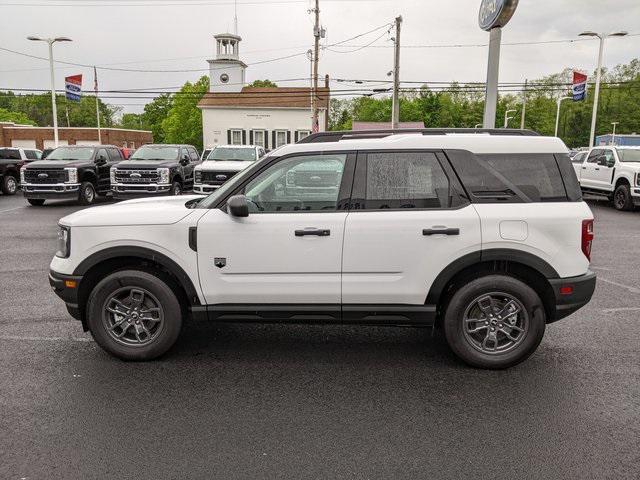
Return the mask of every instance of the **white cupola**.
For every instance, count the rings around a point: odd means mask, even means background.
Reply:
[[[220,34],[214,36],[216,43],[216,58],[207,62],[210,64],[210,92],[218,93],[231,92],[241,92],[245,82],[245,70],[247,65],[239,59],[239,44],[242,40],[240,36],[228,33]]]

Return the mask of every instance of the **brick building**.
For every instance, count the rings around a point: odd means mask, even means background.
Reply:
[[[52,127],[36,127],[25,125],[19,125],[8,122],[0,122],[0,147],[17,147],[42,149],[54,147],[54,133]],[[136,148],[144,144],[153,142],[153,136],[151,131],[110,128],[100,128],[102,144],[110,144],[118,146],[126,146],[130,148]],[[58,129],[59,135],[59,145],[98,145],[98,133],[96,128],[69,127],[61,127]]]

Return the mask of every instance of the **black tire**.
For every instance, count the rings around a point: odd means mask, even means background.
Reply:
[[[109,275],[97,284],[90,295],[87,308],[87,324],[94,339],[103,349],[114,356],[123,360],[145,361],[154,359],[164,354],[175,344],[182,326],[182,313],[178,299],[170,286],[171,280],[160,272],[155,272],[136,270],[122,270]],[[146,326],[154,334],[144,343],[136,343],[136,327],[131,317],[134,313],[118,316],[106,310],[109,305],[113,306],[113,296],[121,292],[125,296],[128,289],[135,289],[146,294],[148,299],[156,302],[160,308],[158,314],[163,319],[159,324],[147,322]],[[129,324],[128,329],[120,339],[114,338],[125,329],[119,326],[111,329],[118,321],[125,325]],[[143,310],[139,309],[139,316],[134,318],[143,319]],[[128,302],[129,307],[135,306],[135,302]],[[127,322],[122,322],[122,318],[127,318]],[[129,342],[128,337],[134,337]]]
[[[470,366],[487,369],[504,369],[515,365],[525,360],[536,350],[544,335],[546,324],[546,317],[542,301],[535,291],[518,279],[503,275],[489,275],[467,283],[454,293],[446,309],[444,321],[445,336],[450,347],[457,356]],[[494,316],[469,324],[466,319],[469,312],[473,312],[473,306],[477,305],[475,312],[485,312],[479,305],[478,299],[490,298],[489,296],[507,299],[515,299],[517,304],[523,306],[522,311],[516,314],[501,316],[501,321]],[[482,351],[490,335],[498,336],[494,346],[494,351],[489,353]],[[513,344],[510,350],[498,351],[499,341]],[[516,338],[518,342],[510,342],[505,334],[504,329]],[[475,337],[486,335],[481,345],[475,344]],[[508,325],[509,318],[515,318],[514,326]],[[522,333],[512,329],[517,325],[522,328]],[[465,327],[470,332],[475,329],[480,331],[465,334]],[[491,301],[491,311],[497,311]],[[479,318],[486,314],[480,313]]]
[[[79,203],[82,205],[90,205],[94,203],[97,196],[95,186],[90,182],[82,182],[80,186],[79,193]]]
[[[616,209],[620,211],[630,211],[634,209],[634,205],[633,200],[631,196],[629,185],[625,184],[620,184],[616,189],[614,193],[613,200],[613,204]]]
[[[182,187],[181,183],[177,181],[175,181],[172,183],[171,190],[171,195],[178,196],[176,195],[181,195],[183,190]]]
[[[4,195],[15,195],[18,189],[18,180],[14,177],[10,175],[4,175],[0,184],[0,189]]]
[[[44,205],[45,201],[45,199],[27,199],[28,203],[33,206],[40,206]]]

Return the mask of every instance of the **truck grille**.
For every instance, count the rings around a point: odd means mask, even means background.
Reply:
[[[159,177],[156,169],[121,169],[117,168],[115,171],[115,177],[116,183],[137,184],[141,184],[158,183]]]
[[[65,169],[25,169],[25,182],[29,184],[51,184],[64,183],[67,177]]]
[[[208,172],[204,171],[200,172],[202,184],[213,185],[221,185],[238,173],[239,172],[234,171],[232,172],[224,171]]]

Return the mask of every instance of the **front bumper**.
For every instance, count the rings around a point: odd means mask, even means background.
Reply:
[[[565,318],[578,310],[587,304],[591,299],[595,290],[596,282],[596,273],[589,271],[584,275],[575,277],[558,279],[550,279],[549,281],[553,289],[555,298],[555,317],[550,319],[549,323]]]
[[[57,184],[30,184],[26,183],[21,185],[24,197],[28,199],[78,199],[79,191],[80,184],[76,183],[72,184],[63,183]]]
[[[171,195],[171,184],[112,184],[111,189],[113,196],[120,199],[127,198],[132,198],[162,195]]]
[[[213,192],[218,189],[221,185],[196,184],[194,184],[193,188],[193,192],[195,193],[204,194],[208,194]]]
[[[55,294],[64,301],[67,309],[70,315],[78,320],[82,320],[82,316],[79,305],[78,294],[81,282],[83,277],[63,274],[51,270],[49,274],[49,282]]]

